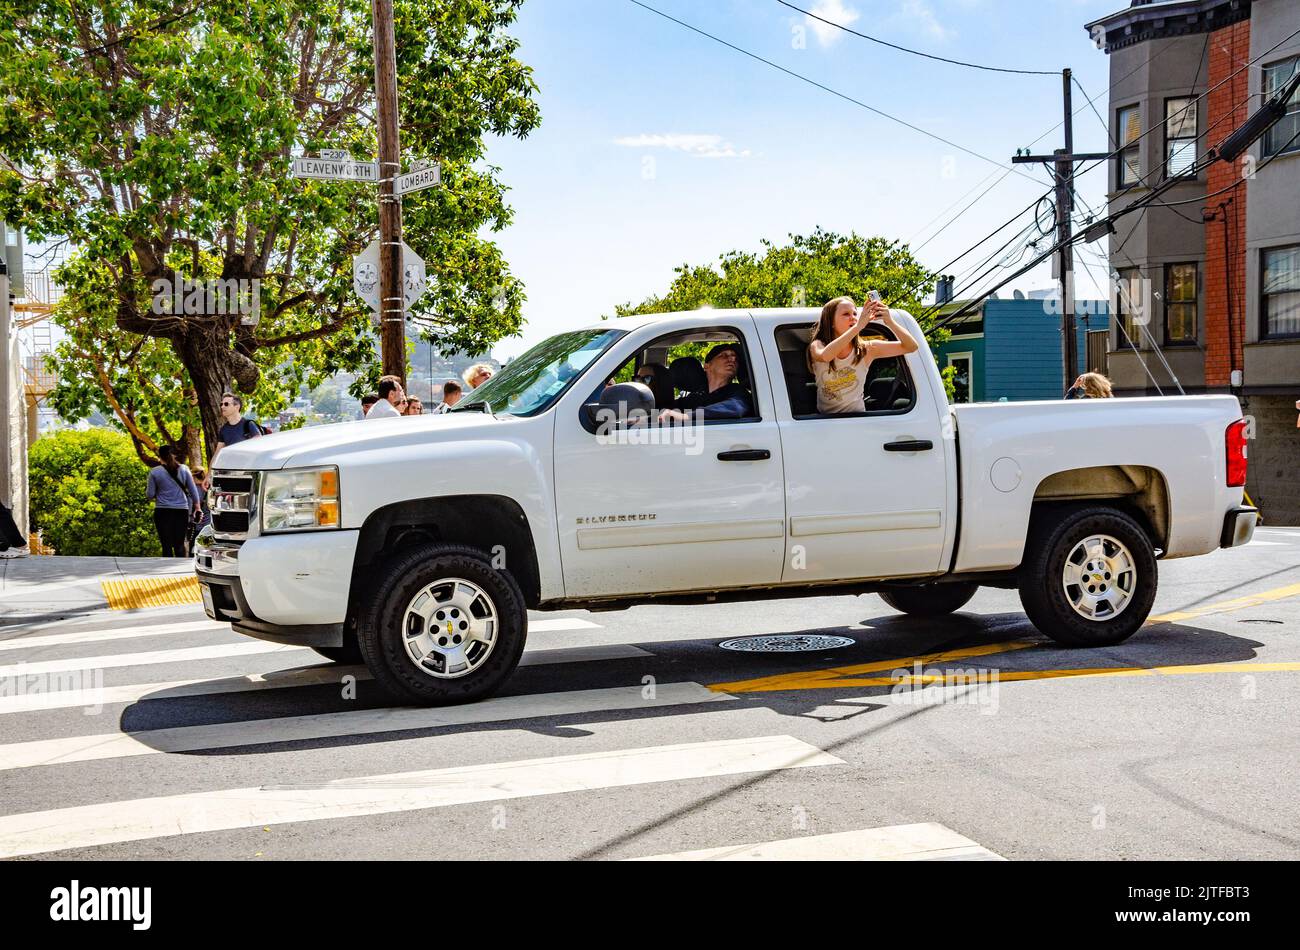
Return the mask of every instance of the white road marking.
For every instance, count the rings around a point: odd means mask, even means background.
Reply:
[[[71,644],[162,636],[200,631],[218,633],[232,633],[231,624],[208,620],[190,622],[132,626],[116,628],[97,628],[77,629],[62,633],[30,637],[16,637],[0,640],[0,651],[20,649],[29,647],[36,648]],[[600,629],[600,625],[578,618],[562,618],[529,621],[528,633],[544,633],[591,629]],[[6,633],[5,628],[0,627],[0,638]],[[238,642],[244,642],[247,638],[241,637]]]
[[[842,760],[793,737],[780,735],[631,749],[338,780],[316,785],[251,787],[104,803],[0,817],[0,858],[185,834],[437,808],[463,804],[787,769],[843,764]]]
[[[387,708],[180,727],[125,733],[121,732],[30,741],[0,745],[0,770],[7,770],[154,754],[175,753],[448,727],[459,725],[575,715],[612,710],[645,710],[663,707],[733,700],[730,696],[691,682],[659,684],[652,699],[644,698],[641,685],[622,687],[495,698],[461,706],[434,708]]]
[[[289,646],[261,641],[250,640],[235,643],[157,651],[107,655],[29,662],[0,666],[0,679],[18,676],[27,676],[83,670],[129,667],[271,653],[301,653],[309,650],[305,647]]]
[[[126,639],[179,634],[199,631],[231,633],[229,624],[218,624],[212,621],[195,621],[191,622],[103,629],[101,628],[30,637],[17,637],[0,641],[0,651]],[[0,635],[5,632],[0,628]]]
[[[841,861],[866,860],[1006,860],[940,823],[920,823],[804,837],[756,844],[703,849],[629,859],[639,861],[795,861],[818,860]]]
[[[177,698],[340,683],[345,675],[354,676],[358,681],[372,679],[365,666],[329,664],[242,676],[213,679],[207,678],[86,688],[82,677],[70,677],[70,685],[30,692],[19,692],[16,685],[21,675],[14,677],[14,687],[0,681],[0,715],[60,708],[97,707],[116,704]],[[624,659],[651,656],[649,652],[628,644],[604,644],[600,645],[525,651],[520,662],[521,667]]]

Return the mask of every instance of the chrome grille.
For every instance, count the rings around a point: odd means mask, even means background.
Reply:
[[[256,520],[259,476],[257,472],[232,472],[214,471],[208,497],[214,535],[218,538],[230,540],[241,540],[247,537]]]

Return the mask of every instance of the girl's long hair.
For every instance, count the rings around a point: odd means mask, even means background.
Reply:
[[[1085,374],[1081,377],[1084,389],[1089,398],[1113,398],[1112,388],[1108,378],[1098,373],[1092,372]]]
[[[176,458],[176,453],[173,446],[165,444],[159,447],[158,454],[160,462],[167,470],[170,474],[174,475],[178,472],[180,463]]]
[[[821,341],[825,347],[833,342],[838,335],[834,328],[834,317],[840,305],[846,303],[856,307],[855,301],[851,297],[843,296],[831,300],[824,305],[817,323],[812,327],[812,335],[809,342],[808,359],[809,370],[812,371],[811,344],[813,340]],[[865,340],[859,335],[853,339],[854,354],[852,360],[855,365],[865,357],[868,349]]]

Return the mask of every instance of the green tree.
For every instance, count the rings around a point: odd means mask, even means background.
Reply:
[[[104,429],[84,431],[66,430],[43,436],[31,446],[29,454],[32,517],[43,538],[59,555],[78,556],[110,555],[121,556],[158,556],[161,551],[152,520],[152,503],[146,499],[147,467],[139,460],[131,440],[124,434]]]
[[[853,233],[846,236],[820,229],[807,236],[791,235],[785,246],[763,239],[760,252],[732,251],[721,255],[717,265],[682,265],[674,269],[676,277],[665,294],[617,307],[617,315],[689,311],[705,306],[720,308],[820,307],[826,302],[839,296],[852,296],[860,305],[872,289],[880,292],[884,301],[894,308],[905,310],[918,318],[932,350],[949,338],[948,330],[932,330],[933,319],[923,316],[922,294],[932,289],[935,277],[922,266],[903,243],[880,237],[863,237]],[[951,368],[942,373],[951,398]]]
[[[304,383],[312,387],[341,368],[375,376],[370,315],[351,292],[351,259],[376,233],[374,185],[292,179],[292,156],[328,147],[375,155],[369,2],[360,0],[211,0],[182,7],[165,0],[0,0],[0,215],[26,229],[32,239],[69,241],[75,252],[60,273],[70,293],[57,318],[71,337],[54,359],[62,384],[54,404],[75,417],[95,409],[113,417],[145,459],[161,439],[194,443],[185,427],[201,430],[210,449],[216,442],[220,393],[233,384],[265,418],[284,407]],[[518,330],[524,293],[494,243],[482,236],[505,227],[511,218],[498,168],[484,163],[486,134],[526,136],[539,122],[532,71],[514,57],[519,43],[507,33],[523,0],[395,0],[404,155],[440,160],[443,186],[404,198],[406,239],[429,263],[431,289],[413,317],[444,351],[479,350]],[[155,304],[156,281],[215,279],[261,283],[260,319],[182,313]]]

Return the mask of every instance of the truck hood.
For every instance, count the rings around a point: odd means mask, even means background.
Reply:
[[[511,424],[512,416],[498,417],[478,412],[460,412],[447,414],[365,420],[299,429],[253,439],[222,449],[213,467],[219,470],[275,470],[290,466],[323,465],[335,463],[351,454],[474,439],[501,432],[501,426]]]

